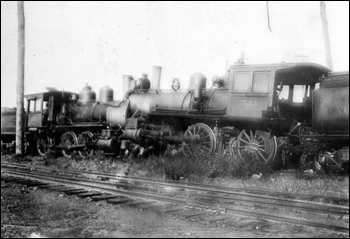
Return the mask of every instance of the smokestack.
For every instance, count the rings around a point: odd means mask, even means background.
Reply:
[[[121,76],[123,77],[123,96],[125,96],[125,95],[128,91],[130,88],[130,84],[133,79],[132,75],[125,75]]]
[[[155,90],[159,90],[160,86],[161,74],[162,67],[160,66],[153,66],[152,83],[152,88]]]

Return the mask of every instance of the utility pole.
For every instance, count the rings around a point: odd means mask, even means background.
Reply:
[[[330,44],[330,40],[329,35],[327,18],[326,13],[326,8],[325,3],[324,1],[320,1],[320,9],[322,24],[323,30],[323,34],[325,47],[326,57],[326,61],[327,67],[331,70],[333,70],[332,58]]]
[[[18,57],[17,80],[17,99],[16,122],[16,155],[23,155],[23,147],[24,129],[23,131],[24,125],[24,108],[23,104],[24,94],[24,69],[25,47],[25,29],[24,6],[24,1],[17,1],[18,24]]]

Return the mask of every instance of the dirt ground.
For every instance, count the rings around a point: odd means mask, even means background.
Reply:
[[[111,205],[104,202],[94,202],[87,199],[81,199],[75,196],[68,196],[61,193],[10,183],[6,183],[2,181],[1,186],[1,238],[29,237],[84,238],[122,238],[131,237],[174,238],[184,237],[189,238],[252,237],[266,238],[275,237],[299,237],[348,238],[350,234],[337,233],[321,229],[316,229],[285,224],[273,223],[257,219],[238,217],[228,221],[212,222],[200,220],[186,219],[175,214],[165,214],[150,210],[144,210],[122,206]]]

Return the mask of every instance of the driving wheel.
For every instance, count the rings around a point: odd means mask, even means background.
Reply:
[[[75,133],[71,131],[69,131],[65,133],[61,136],[61,143],[62,145],[67,147],[75,145],[77,145],[78,141],[77,137]],[[71,158],[74,151],[74,150],[67,148],[63,149],[62,150],[62,154],[66,157]]]
[[[276,155],[277,149],[277,144],[276,137],[272,136],[267,132],[258,130],[254,133],[251,131],[242,130],[238,136],[236,144],[238,154],[243,161],[245,158],[241,156],[246,152],[253,153],[261,160],[266,164],[270,163],[274,159]]]
[[[39,155],[44,156],[49,152],[50,152],[50,146],[52,145],[52,141],[48,136],[44,135],[40,135],[37,140],[36,144],[37,148],[37,153],[38,151]]]
[[[183,150],[186,155],[212,155],[214,152],[216,148],[216,140],[215,135],[211,128],[207,125],[202,123],[198,123],[189,127],[186,131],[184,135],[185,137],[189,137],[193,138],[189,141],[183,142]]]
[[[89,131],[85,131],[81,133],[78,138],[78,144],[85,144],[89,142],[92,142],[94,137],[93,138],[93,134]],[[92,149],[90,149],[85,146],[83,149],[78,151],[80,156],[92,156],[94,154],[94,150]]]

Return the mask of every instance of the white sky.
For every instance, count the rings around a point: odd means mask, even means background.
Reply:
[[[272,32],[268,31],[266,1],[256,2],[97,2],[57,2],[42,1],[38,2],[25,2],[26,34],[25,80],[25,94],[45,91],[46,86],[54,87],[60,90],[79,92],[88,82],[97,93],[102,86],[108,85],[114,89],[114,99],[122,98],[122,75],[127,74],[134,75],[137,79],[144,72],[152,76],[152,66],[159,65],[163,67],[161,88],[170,88],[172,77],[179,77],[182,88],[187,88],[190,75],[195,72],[203,72],[208,78],[207,86],[211,84],[211,77],[215,74],[223,75],[226,63],[233,64],[243,51],[245,55],[245,62],[249,64],[262,63],[297,62],[302,60],[294,55],[307,55],[304,61],[313,62],[326,65],[319,1],[311,2],[269,2],[270,20]],[[17,71],[17,3],[1,1],[1,106],[15,107]],[[330,1],[326,3],[334,71],[349,71],[349,1],[340,2]]]

